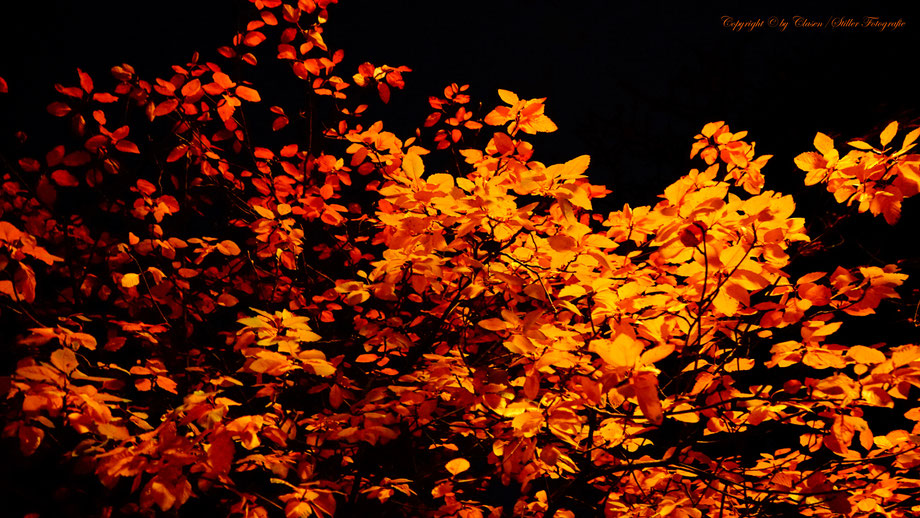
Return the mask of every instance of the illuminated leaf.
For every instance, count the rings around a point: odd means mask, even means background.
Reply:
[[[859,345],[850,347],[846,355],[853,359],[859,363],[870,364],[874,364],[884,362],[886,358],[885,354],[878,350]]]
[[[640,372],[631,378],[631,385],[635,391],[638,402],[643,415],[655,425],[660,425],[663,421],[663,415],[661,402],[658,395],[658,384],[657,379],[652,373],[646,372]]]
[[[79,185],[79,181],[71,174],[66,170],[60,169],[53,172],[51,176],[52,180],[58,185],[68,187],[74,187]]]
[[[57,117],[61,117],[65,116],[71,112],[71,108],[68,104],[61,102],[54,102],[48,105],[47,110],[50,114]]]
[[[133,273],[129,273],[124,275],[121,279],[121,285],[126,288],[131,288],[136,286],[140,283],[140,278],[138,274]]]
[[[77,367],[78,363],[75,355],[72,350],[64,348],[65,349],[59,349],[51,354],[51,361],[53,365],[66,374],[69,374]]]
[[[881,146],[884,147],[888,145],[897,133],[898,127],[898,121],[893,121],[887,125],[880,135]]]
[[[245,100],[252,102],[257,102],[261,101],[261,97],[257,91],[253,89],[243,85],[237,86],[235,91],[236,95]]]
[[[448,462],[445,466],[448,471],[454,476],[469,469],[470,467],[470,462],[463,458],[455,458]]]
[[[217,244],[217,249],[221,254],[232,256],[239,255],[241,252],[240,248],[232,241],[228,240],[224,240]]]

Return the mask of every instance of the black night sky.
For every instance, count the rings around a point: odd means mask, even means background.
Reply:
[[[548,163],[590,153],[594,180],[614,188],[612,204],[650,202],[661,188],[688,168],[687,155],[692,136],[708,121],[725,120],[736,130],[747,129],[761,152],[776,155],[767,172],[777,189],[788,185],[780,177],[796,175],[791,157],[809,149],[815,131],[849,138],[878,130],[891,119],[906,122],[916,117],[916,85],[908,71],[916,60],[910,49],[920,49],[920,7],[871,5],[851,9],[838,2],[794,7],[770,2],[742,5],[685,2],[666,5],[654,2],[553,2],[506,0],[450,2],[345,0],[331,8],[326,34],[332,46],[346,49],[346,73],[363,61],[412,67],[405,92],[394,97],[394,111],[408,132],[420,124],[428,110],[426,98],[451,82],[471,84],[473,97],[488,105],[498,102],[496,88],[510,89],[525,97],[548,97],[548,112],[561,130],[537,142],[537,158]],[[112,65],[128,61],[145,77],[169,76],[168,65],[185,63],[197,49],[204,59],[219,59],[213,49],[228,43],[248,8],[242,0],[159,1],[128,12],[124,1],[94,0],[82,2],[5,3],[0,9],[0,74],[10,83],[11,93],[4,101],[2,129],[38,127],[50,120],[42,107],[55,98],[54,82],[75,83],[78,65],[102,82]],[[901,28],[829,27],[838,20],[864,21],[866,16],[903,24]],[[763,27],[737,31],[725,26],[725,16],[740,21],[763,21]],[[825,24],[822,28],[795,27],[796,17]],[[789,24],[787,28],[769,27],[771,17]]]

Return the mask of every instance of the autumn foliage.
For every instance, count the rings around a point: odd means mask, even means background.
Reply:
[[[920,347],[880,332],[872,343],[858,340],[861,319],[892,316],[907,274],[896,264],[855,264],[822,245],[821,228],[798,215],[793,196],[769,190],[768,156],[722,121],[706,124],[691,144],[696,167],[667,187],[656,204],[595,213],[595,200],[611,192],[588,179],[589,156],[543,165],[528,138],[557,129],[542,99],[523,99],[503,89],[494,108],[479,109],[464,86],[453,84],[428,100],[432,111],[413,135],[399,136],[371,117],[405,85],[408,67],[366,63],[344,71],[344,52],[326,44],[327,0],[253,0],[253,20],[209,61],[196,56],[161,78],[143,79],[127,63],[112,68],[113,81],[79,73],[47,110],[66,124],[74,137],[20,157],[5,157],[0,198],[0,317],[4,338],[4,455],[63,471],[83,493],[80,516],[308,516],[557,517],[914,516],[920,513]],[[903,201],[920,191],[920,155],[911,153],[920,129],[902,131],[894,121],[879,136],[839,143],[818,132],[812,150],[795,157],[806,185],[826,186],[847,218],[876,218],[866,224],[896,225]],[[306,95],[294,101],[245,79],[249,72],[276,58]],[[798,265],[818,254],[833,267],[811,272]],[[47,502],[22,500],[23,512],[43,513]],[[15,78],[6,78],[0,93],[15,96]]]

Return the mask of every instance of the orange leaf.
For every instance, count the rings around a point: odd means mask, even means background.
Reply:
[[[547,240],[553,249],[560,252],[570,251],[576,248],[577,244],[576,240],[572,237],[564,234],[558,234],[548,238]]]
[[[54,366],[66,374],[69,374],[77,367],[78,363],[75,355],[73,351],[67,348],[63,348],[57,350],[51,354],[51,361]]]
[[[218,297],[217,301],[218,305],[229,307],[235,306],[239,302],[237,298],[227,293],[223,293]]]
[[[258,31],[249,31],[243,39],[243,43],[248,46],[254,47],[260,44],[266,40],[266,36],[262,33]]]
[[[591,342],[589,348],[600,356],[606,364],[618,368],[623,367],[630,368],[634,367],[641,354],[644,344],[642,341],[636,339],[634,333],[628,325],[618,327],[615,340],[596,340]]]
[[[38,448],[44,436],[44,431],[43,429],[31,426],[21,426],[18,431],[21,452],[26,456],[32,455]]]
[[[446,463],[445,467],[452,475],[456,475],[469,469],[470,465],[469,461],[461,457],[462,458],[456,458]]]
[[[358,363],[370,363],[375,361],[379,358],[376,354],[370,353],[366,353],[358,356],[355,360]]]
[[[635,391],[637,400],[639,404],[640,409],[645,417],[650,420],[653,424],[660,425],[663,421],[662,405],[658,396],[658,380],[651,372],[643,371],[634,375],[631,381],[631,385]]]
[[[228,240],[224,240],[219,243],[216,247],[219,252],[225,255],[232,255],[234,256],[240,254],[241,250],[233,241]]]
[[[481,321],[477,324],[481,327],[490,331],[495,331],[495,332],[504,330],[508,328],[508,323],[503,320],[496,318],[490,318]]]
[[[157,386],[166,391],[177,395],[177,389],[176,391],[177,383],[176,382],[164,376],[157,376],[156,381]]]
[[[889,124],[886,127],[880,134],[880,141],[883,148],[893,139],[897,132],[898,128],[898,121],[894,121]]]
[[[885,354],[881,351],[860,345],[856,345],[851,347],[847,352],[847,356],[862,364],[870,364],[881,363],[886,360]]]
[[[235,92],[237,96],[247,101],[252,102],[260,102],[261,98],[259,94],[256,90],[246,86],[241,85],[236,88]]]
[[[834,148],[834,144],[832,139],[823,133],[819,132],[815,135],[814,143],[815,149],[817,149],[821,154],[825,155]]]
[[[512,105],[516,104],[519,100],[518,96],[514,93],[507,90],[499,89],[498,93],[501,99],[507,104]]]
[[[237,84],[231,80],[229,76],[225,73],[218,71],[213,73],[213,77],[215,82],[216,83],[225,90],[231,88]]]
[[[135,273],[128,273],[123,276],[121,280],[121,285],[126,288],[134,287],[138,285],[140,281],[139,275]]]

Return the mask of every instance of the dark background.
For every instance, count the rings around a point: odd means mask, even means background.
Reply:
[[[662,187],[687,170],[689,144],[705,122],[725,119],[735,131],[748,129],[760,153],[776,155],[768,168],[768,187],[790,192],[802,184],[791,158],[809,149],[816,130],[848,139],[879,131],[890,119],[906,122],[916,117],[917,84],[911,73],[920,44],[920,7],[875,2],[852,8],[840,2],[811,2],[805,7],[770,2],[716,3],[685,2],[669,4],[650,2],[479,0],[458,2],[345,0],[331,7],[326,37],[332,47],[346,49],[346,62],[339,74],[351,74],[360,61],[412,67],[405,92],[394,96],[392,112],[381,116],[408,135],[428,114],[427,98],[451,82],[471,84],[473,97],[489,106],[498,102],[497,88],[512,89],[524,98],[548,97],[547,113],[561,128],[554,135],[536,139],[537,159],[549,163],[590,153],[592,179],[613,188],[610,205],[652,203]],[[85,1],[5,2],[0,7],[0,75],[9,81],[11,93],[0,100],[0,126],[6,139],[12,128],[38,129],[50,120],[43,106],[56,98],[53,83],[76,84],[75,67],[88,71],[104,89],[110,66],[128,61],[144,77],[169,77],[169,65],[186,63],[195,50],[206,60],[221,61],[214,49],[227,43],[251,10],[244,0],[161,0],[153,3],[89,0]],[[795,15],[827,23],[830,18],[877,16],[886,21],[902,20],[907,26],[894,31],[856,28],[803,29],[792,26]],[[723,26],[723,15],[743,20],[782,18],[791,24],[784,32],[766,26],[741,33]],[[271,49],[264,48],[263,60],[269,62]]]

